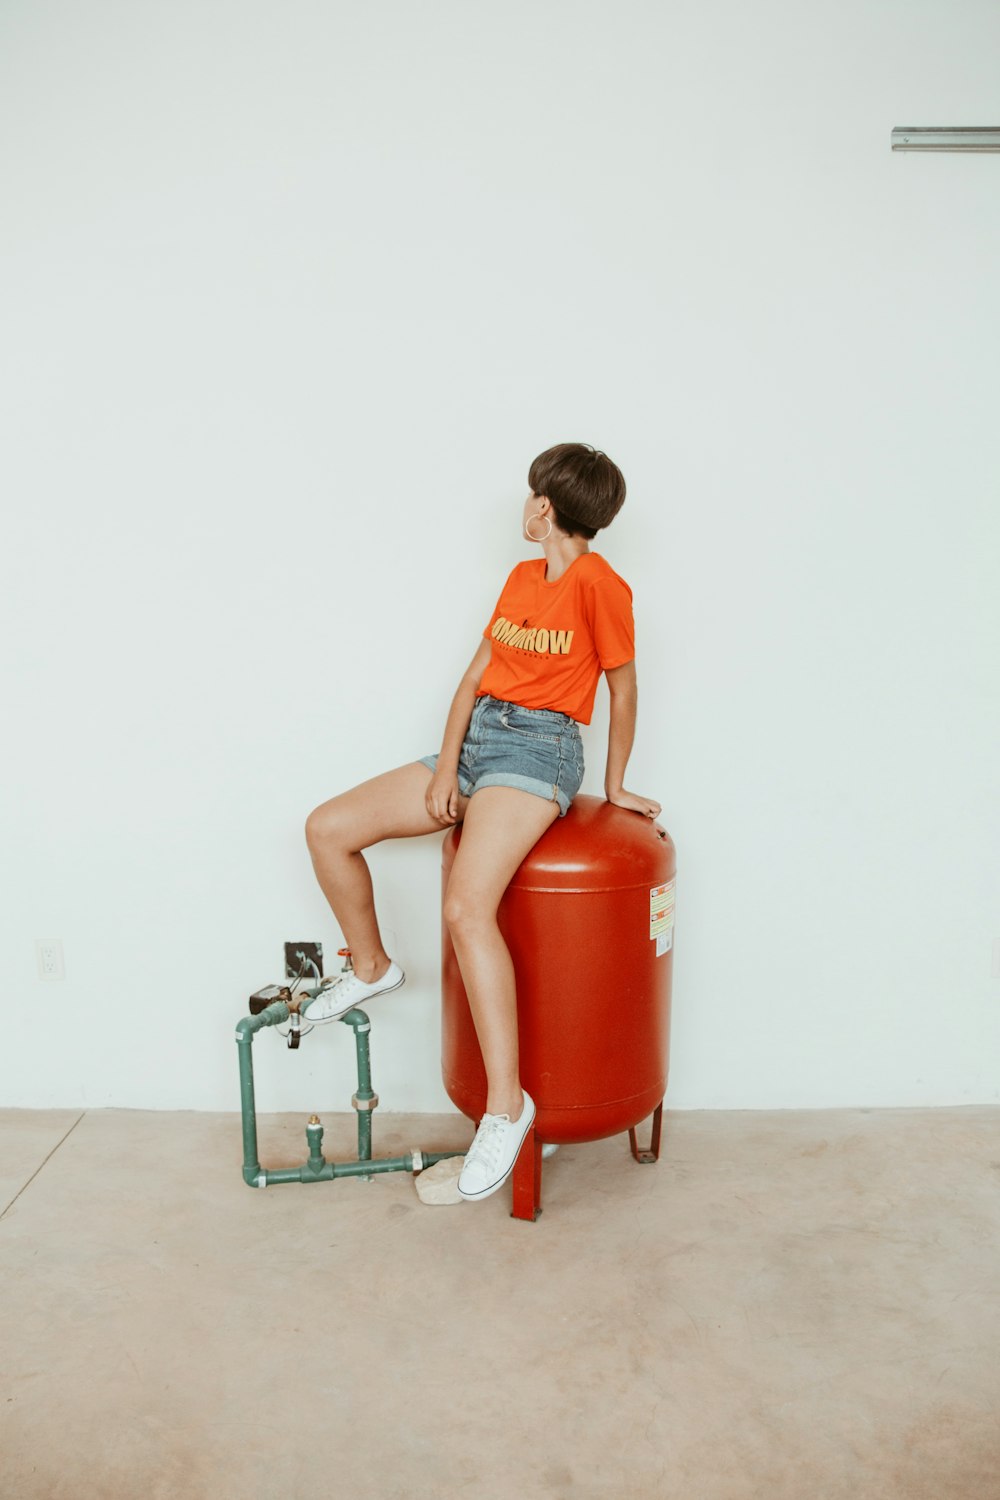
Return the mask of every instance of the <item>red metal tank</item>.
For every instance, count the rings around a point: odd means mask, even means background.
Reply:
[[[498,908],[498,924],[511,953],[516,977],[521,1082],[536,1103],[535,1140],[526,1139],[514,1178],[515,1216],[533,1218],[540,1209],[541,1144],[594,1141],[628,1130],[637,1160],[656,1160],[669,1061],[675,847],[644,817],[595,796],[577,795],[566,817],[554,820],[516,871]],[[444,1085],[454,1105],[477,1124],[486,1108],[487,1082],[473,1019],[447,924],[442,921],[442,1073]],[[443,839],[442,898],[461,838],[461,825],[455,825]],[[633,1131],[654,1112],[652,1151],[639,1153]]]

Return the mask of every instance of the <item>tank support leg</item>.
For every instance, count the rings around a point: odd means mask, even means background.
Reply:
[[[660,1140],[663,1102],[662,1099],[653,1114],[652,1135],[650,1147],[645,1152],[638,1149],[635,1128],[630,1128],[629,1133],[631,1149],[634,1157],[640,1163],[651,1163],[658,1160]]]
[[[542,1143],[535,1133],[535,1128],[533,1123],[529,1128],[521,1147],[512,1175],[513,1187],[513,1203],[511,1216],[530,1221],[534,1221],[542,1211],[541,1204]]]

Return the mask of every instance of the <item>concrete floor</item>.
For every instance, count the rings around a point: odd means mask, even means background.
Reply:
[[[543,1167],[543,1213],[533,1224],[510,1217],[510,1184],[482,1204],[422,1205],[408,1174],[253,1190],[242,1183],[239,1114],[110,1111],[0,1111],[1,1487],[3,1500],[345,1500],[356,1495],[378,1500],[745,1500],[992,1500],[1000,1491],[1000,1109],[968,1108],[665,1113],[660,1163],[635,1164],[626,1137],[560,1149]],[[467,1146],[473,1129],[462,1117],[374,1114],[374,1156]],[[305,1113],[260,1118],[260,1161],[270,1168],[306,1158]],[[340,1160],[357,1155],[354,1114],[324,1115],[326,1156]]]

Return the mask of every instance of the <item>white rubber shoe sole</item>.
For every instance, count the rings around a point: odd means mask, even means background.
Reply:
[[[344,976],[309,1003],[301,1012],[303,1020],[311,1024],[322,1024],[340,1019],[350,1010],[364,1004],[375,996],[397,989],[405,982],[405,972],[392,960],[386,974],[373,983],[364,983],[352,972]]]

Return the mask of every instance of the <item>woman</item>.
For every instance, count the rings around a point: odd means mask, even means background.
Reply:
[[[588,543],[618,512],[626,498],[623,475],[605,454],[573,442],[550,448],[532,463],[522,521],[522,536],[541,546],[544,556],[521,562],[512,571],[451,705],[441,751],[380,775],[318,806],[306,821],[306,836],[315,872],[351,950],[353,971],[325,990],[302,1011],[308,1022],[328,1022],[405,982],[402,968],[384,951],[376,919],[370,873],[361,851],[384,839],[425,834],[462,821],[463,830],[442,907],[467,993],[488,1079],[487,1107],[457,1182],[461,1197],[480,1200],[498,1190],[510,1175],[536,1110],[520,1083],[514,965],[495,918],[504,891],[526,855],[557,816],[565,816],[581,784],[584,768],[579,723],[589,723],[601,671],[607,676],[612,706],[604,793],[610,802],[655,820],[662,808],[656,800],[625,791],[622,780],[635,733],[636,686],[631,588]]]

